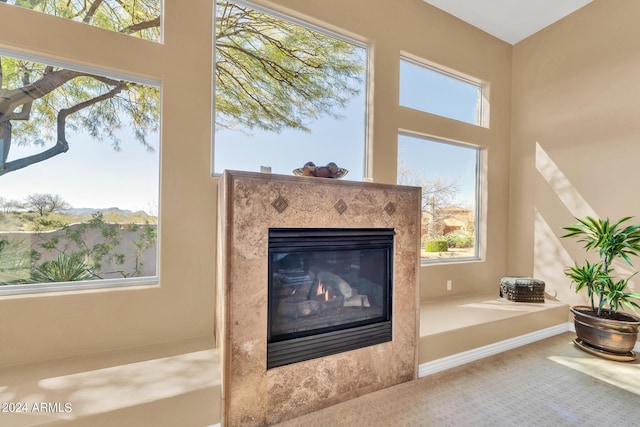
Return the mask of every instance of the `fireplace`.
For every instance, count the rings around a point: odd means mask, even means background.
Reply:
[[[225,170],[218,185],[218,232],[216,303],[216,345],[220,359],[223,425],[261,426],[274,424],[378,390],[417,378],[418,358],[420,211],[421,189],[416,187]]]
[[[316,358],[390,341],[392,337],[392,275],[394,230],[387,228],[350,228],[346,229],[330,228],[273,228],[269,230],[268,255],[268,305],[267,369]]]

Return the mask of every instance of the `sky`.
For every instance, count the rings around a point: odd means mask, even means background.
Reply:
[[[121,151],[114,151],[108,141],[98,142],[85,135],[68,134],[70,148],[67,152],[17,171],[0,176],[0,198],[7,200],[23,200],[26,196],[36,193],[47,193],[59,195],[74,208],[104,208],[117,207],[134,211],[141,210],[156,216],[158,207],[159,181],[159,135],[152,135],[149,139],[155,150],[150,152],[138,142],[127,136],[122,137]],[[12,147],[8,161],[47,149],[40,147],[17,147]]]
[[[302,167],[310,161],[320,166],[334,161],[339,167],[349,170],[345,179],[362,181],[364,175],[365,137],[365,107],[364,90],[361,95],[353,99],[341,114],[346,116],[341,120],[326,117],[314,122],[309,133],[297,130],[290,130],[279,133],[259,131],[247,131],[249,134],[235,130],[221,130],[215,133],[214,171],[221,174],[224,169],[260,172],[260,166],[271,167],[271,173],[291,175],[293,170]]]

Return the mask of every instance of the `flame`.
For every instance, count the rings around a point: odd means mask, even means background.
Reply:
[[[317,296],[320,296],[324,294],[324,300],[327,301],[329,300],[329,289],[324,287],[324,286],[319,279],[316,293]]]

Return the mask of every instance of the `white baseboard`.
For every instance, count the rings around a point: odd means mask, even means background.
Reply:
[[[490,356],[560,334],[571,331],[575,332],[573,323],[568,322],[563,324],[558,325],[520,336],[495,343],[439,359],[419,365],[418,377],[423,377],[448,369]]]

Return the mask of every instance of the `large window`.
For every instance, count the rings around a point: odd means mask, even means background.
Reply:
[[[3,3],[15,5],[52,15],[85,23],[106,29],[134,36],[153,41],[161,41],[161,0],[43,0],[7,0]]]
[[[0,293],[8,293],[104,286],[154,281],[157,274],[157,226],[159,183],[159,121],[160,89],[149,82],[145,84],[66,64],[46,64],[25,57],[1,56],[0,105]]]
[[[366,88],[367,50],[363,44],[281,15],[239,2],[218,1],[216,7],[215,130],[214,173],[220,173],[225,169],[272,172],[291,175],[293,170],[301,168],[309,161],[321,167],[331,162],[348,171],[346,179],[361,180],[366,173],[364,169],[366,146]]]
[[[398,140],[398,183],[422,187],[422,206],[421,236],[422,260],[426,262],[451,260],[474,259],[478,258],[478,208],[479,168],[481,151],[476,147],[454,143],[433,138],[400,133]]]

